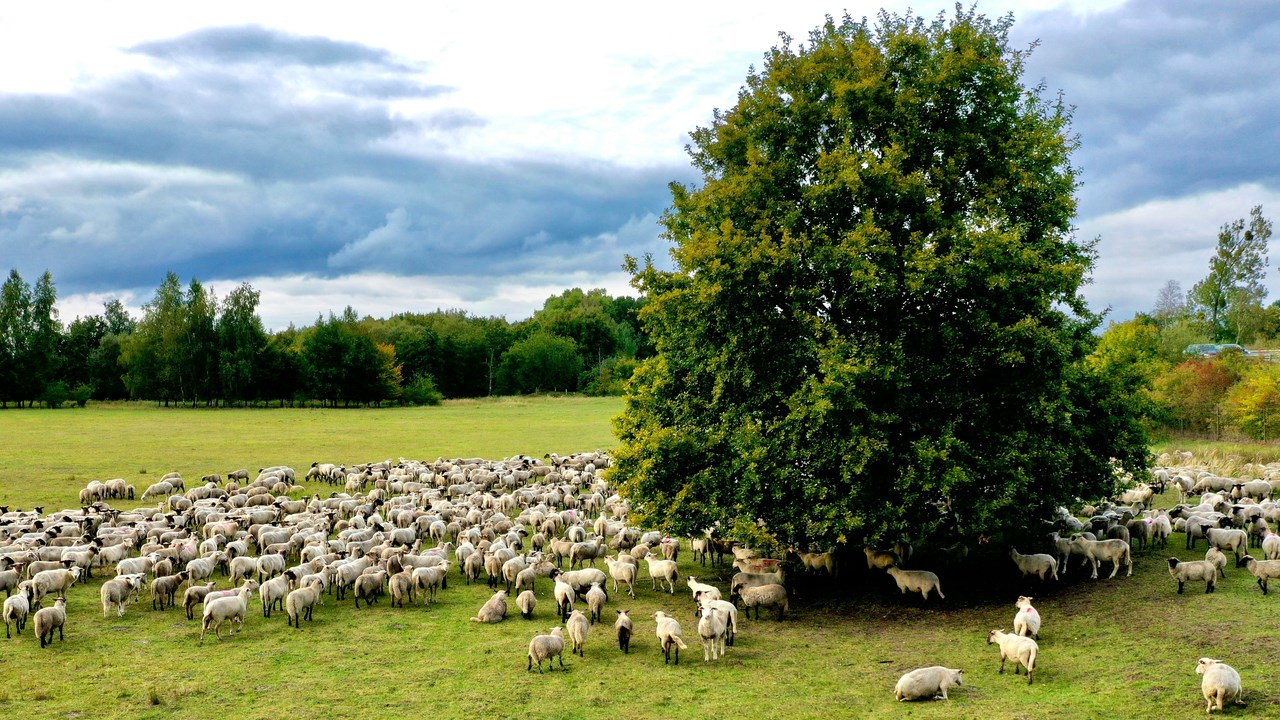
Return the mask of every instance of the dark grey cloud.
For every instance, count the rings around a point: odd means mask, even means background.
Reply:
[[[241,26],[203,29],[177,38],[143,43],[133,47],[130,51],[165,60],[228,63],[247,63],[296,64],[312,66],[328,66],[362,64],[384,65],[399,68],[404,67],[387,51],[351,42],[338,41],[321,37],[305,37],[256,26]]]
[[[1189,0],[1140,0],[1103,12],[1078,17],[1068,9],[1030,16],[1014,25],[1013,42],[1024,45],[1037,37],[1041,42],[1027,64],[1027,80],[1033,83],[1043,79],[1050,92],[1062,89],[1066,101],[1075,107],[1073,122],[1082,144],[1074,160],[1081,171],[1081,213],[1085,216],[1107,213],[1155,199],[1177,197],[1237,186],[1245,182],[1280,183],[1280,125],[1273,120],[1280,112],[1280,78],[1275,38],[1280,34],[1280,16],[1273,2],[1250,0],[1223,4]]]

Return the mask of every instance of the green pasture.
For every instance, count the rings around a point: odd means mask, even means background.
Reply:
[[[1263,596],[1245,571],[1232,568],[1213,596],[1193,586],[1178,597],[1163,557],[1203,557],[1204,546],[1188,552],[1177,534],[1167,550],[1137,552],[1134,577],[1093,581],[1078,567],[1044,588],[1019,579],[993,548],[994,570],[937,567],[947,600],[901,596],[883,573],[869,574],[857,555],[848,556],[840,584],[808,580],[786,621],[741,619],[737,645],[717,664],[703,663],[684,578],[691,574],[725,589],[732,570],[695,565],[685,545],[677,594],[652,591],[646,574],[634,599],[612,594],[606,612],[609,626],[593,626],[584,658],[566,657],[567,672],[528,673],[525,656],[530,637],[556,625],[548,581],[540,581],[534,621],[523,621],[514,607],[501,625],[468,622],[491,593],[485,585],[469,586],[454,572],[435,606],[392,609],[386,599],[370,609],[328,598],[300,631],[287,627],[282,613],[263,619],[256,596],[243,633],[199,644],[199,621],[185,621],[181,609],[153,612],[148,599],[104,620],[97,595],[101,577],[70,590],[66,640],[42,651],[30,631],[5,642],[0,668],[0,711],[22,718],[693,718],[1108,718],[1135,714],[1166,719],[1204,716],[1195,659],[1209,655],[1233,664],[1243,676],[1248,706],[1227,711],[1233,718],[1280,716],[1280,633],[1274,621],[1280,596]],[[610,447],[610,417],[621,408],[616,399],[543,398],[451,404],[436,408],[376,410],[165,410],[147,406],[0,412],[0,496],[7,505],[70,506],[87,479],[122,477],[139,486],[173,468],[188,476],[277,463],[305,469],[313,460],[351,462],[389,457],[504,456]],[[1010,627],[1018,594],[1033,594],[1044,621],[1035,685],[1009,672],[997,675],[998,649],[985,643],[989,629]],[[895,703],[891,691],[901,673],[934,663],[965,669],[965,687],[952,690],[949,702]],[[689,647],[678,666],[664,666],[650,615],[660,609],[678,615]],[[615,609],[631,610],[636,632],[630,656],[618,651],[611,626]]]

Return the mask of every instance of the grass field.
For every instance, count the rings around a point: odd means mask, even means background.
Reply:
[[[1227,711],[1238,718],[1280,715],[1280,691],[1273,678],[1280,654],[1276,596],[1263,597],[1245,571],[1232,568],[1213,596],[1195,588],[1178,597],[1163,557],[1203,557],[1204,548],[1186,552],[1177,534],[1167,551],[1137,553],[1134,577],[1091,581],[1075,566],[1061,583],[1039,588],[1015,578],[1009,566],[966,582],[954,568],[936,567],[948,599],[927,603],[898,595],[886,576],[846,564],[846,579],[837,589],[808,585],[787,620],[741,620],[737,646],[716,664],[703,664],[688,592],[658,593],[643,578],[634,600],[613,595],[606,613],[629,608],[637,626],[630,656],[619,653],[610,627],[593,626],[583,659],[567,658],[568,672],[526,673],[528,639],[555,625],[549,582],[540,581],[535,621],[523,621],[514,610],[501,625],[467,622],[491,592],[484,585],[467,587],[455,573],[435,606],[392,609],[386,600],[370,609],[328,599],[301,630],[289,629],[280,613],[266,620],[252,607],[243,634],[198,645],[199,623],[185,621],[180,610],[152,611],[147,601],[130,607],[123,618],[103,619],[97,593],[101,578],[70,590],[66,641],[42,651],[31,632],[7,641],[0,670],[0,709],[14,718],[336,717],[537,718],[1104,718],[1134,714],[1165,719],[1204,716],[1194,661],[1208,655],[1232,663],[1243,675],[1248,706]],[[189,475],[272,463],[305,468],[314,460],[351,462],[387,457],[506,456],[611,446],[609,417],[621,408],[616,400],[546,398],[523,401],[456,403],[437,408],[395,410],[203,411],[124,407],[63,411],[0,412],[0,498],[12,505],[70,506],[87,479],[121,476],[138,486],[172,468]],[[988,629],[1010,627],[1017,594],[1032,594],[1045,621],[1035,684],[997,670],[999,650],[985,644]],[[897,704],[891,688],[904,671],[935,663],[964,669],[966,686],[951,692],[951,701]],[[659,608],[679,616],[690,647],[677,667],[663,665],[650,615]],[[685,552],[680,570],[727,588],[728,570],[696,567]]]

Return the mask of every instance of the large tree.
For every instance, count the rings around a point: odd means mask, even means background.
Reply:
[[[1223,225],[1219,231],[1215,254],[1210,261],[1208,275],[1191,289],[1189,298],[1203,322],[1207,323],[1214,340],[1220,342],[1231,339],[1237,342],[1252,340],[1262,322],[1261,304],[1267,293],[1264,283],[1266,267],[1268,263],[1267,248],[1273,224],[1263,216],[1261,205],[1251,208],[1249,221],[1242,218]]]
[[[1021,80],[1026,52],[1008,47],[1009,17],[995,21],[957,7],[956,16],[933,21],[882,13],[875,22],[829,19],[798,49],[786,36],[749,75],[736,105],[693,133],[689,151],[701,184],[671,186],[673,204],[662,220],[676,266],[672,272],[629,259],[636,286],[648,296],[642,317],[658,352],[638,370],[617,427],[621,441],[613,477],[622,482],[638,515],[676,533],[720,525],[794,544],[928,539],[941,533],[998,536],[1027,532],[1076,497],[1096,497],[1115,488],[1114,458],[1126,469],[1141,471],[1147,450],[1138,419],[1125,402],[1133,388],[1095,371],[1087,361],[1098,322],[1078,293],[1095,259],[1092,245],[1072,237],[1075,180],[1069,106]]]

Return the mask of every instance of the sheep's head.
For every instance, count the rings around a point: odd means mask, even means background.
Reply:
[[[1203,674],[1206,670],[1206,669],[1220,662],[1216,660],[1208,658],[1199,658],[1196,670],[1197,674]]]

